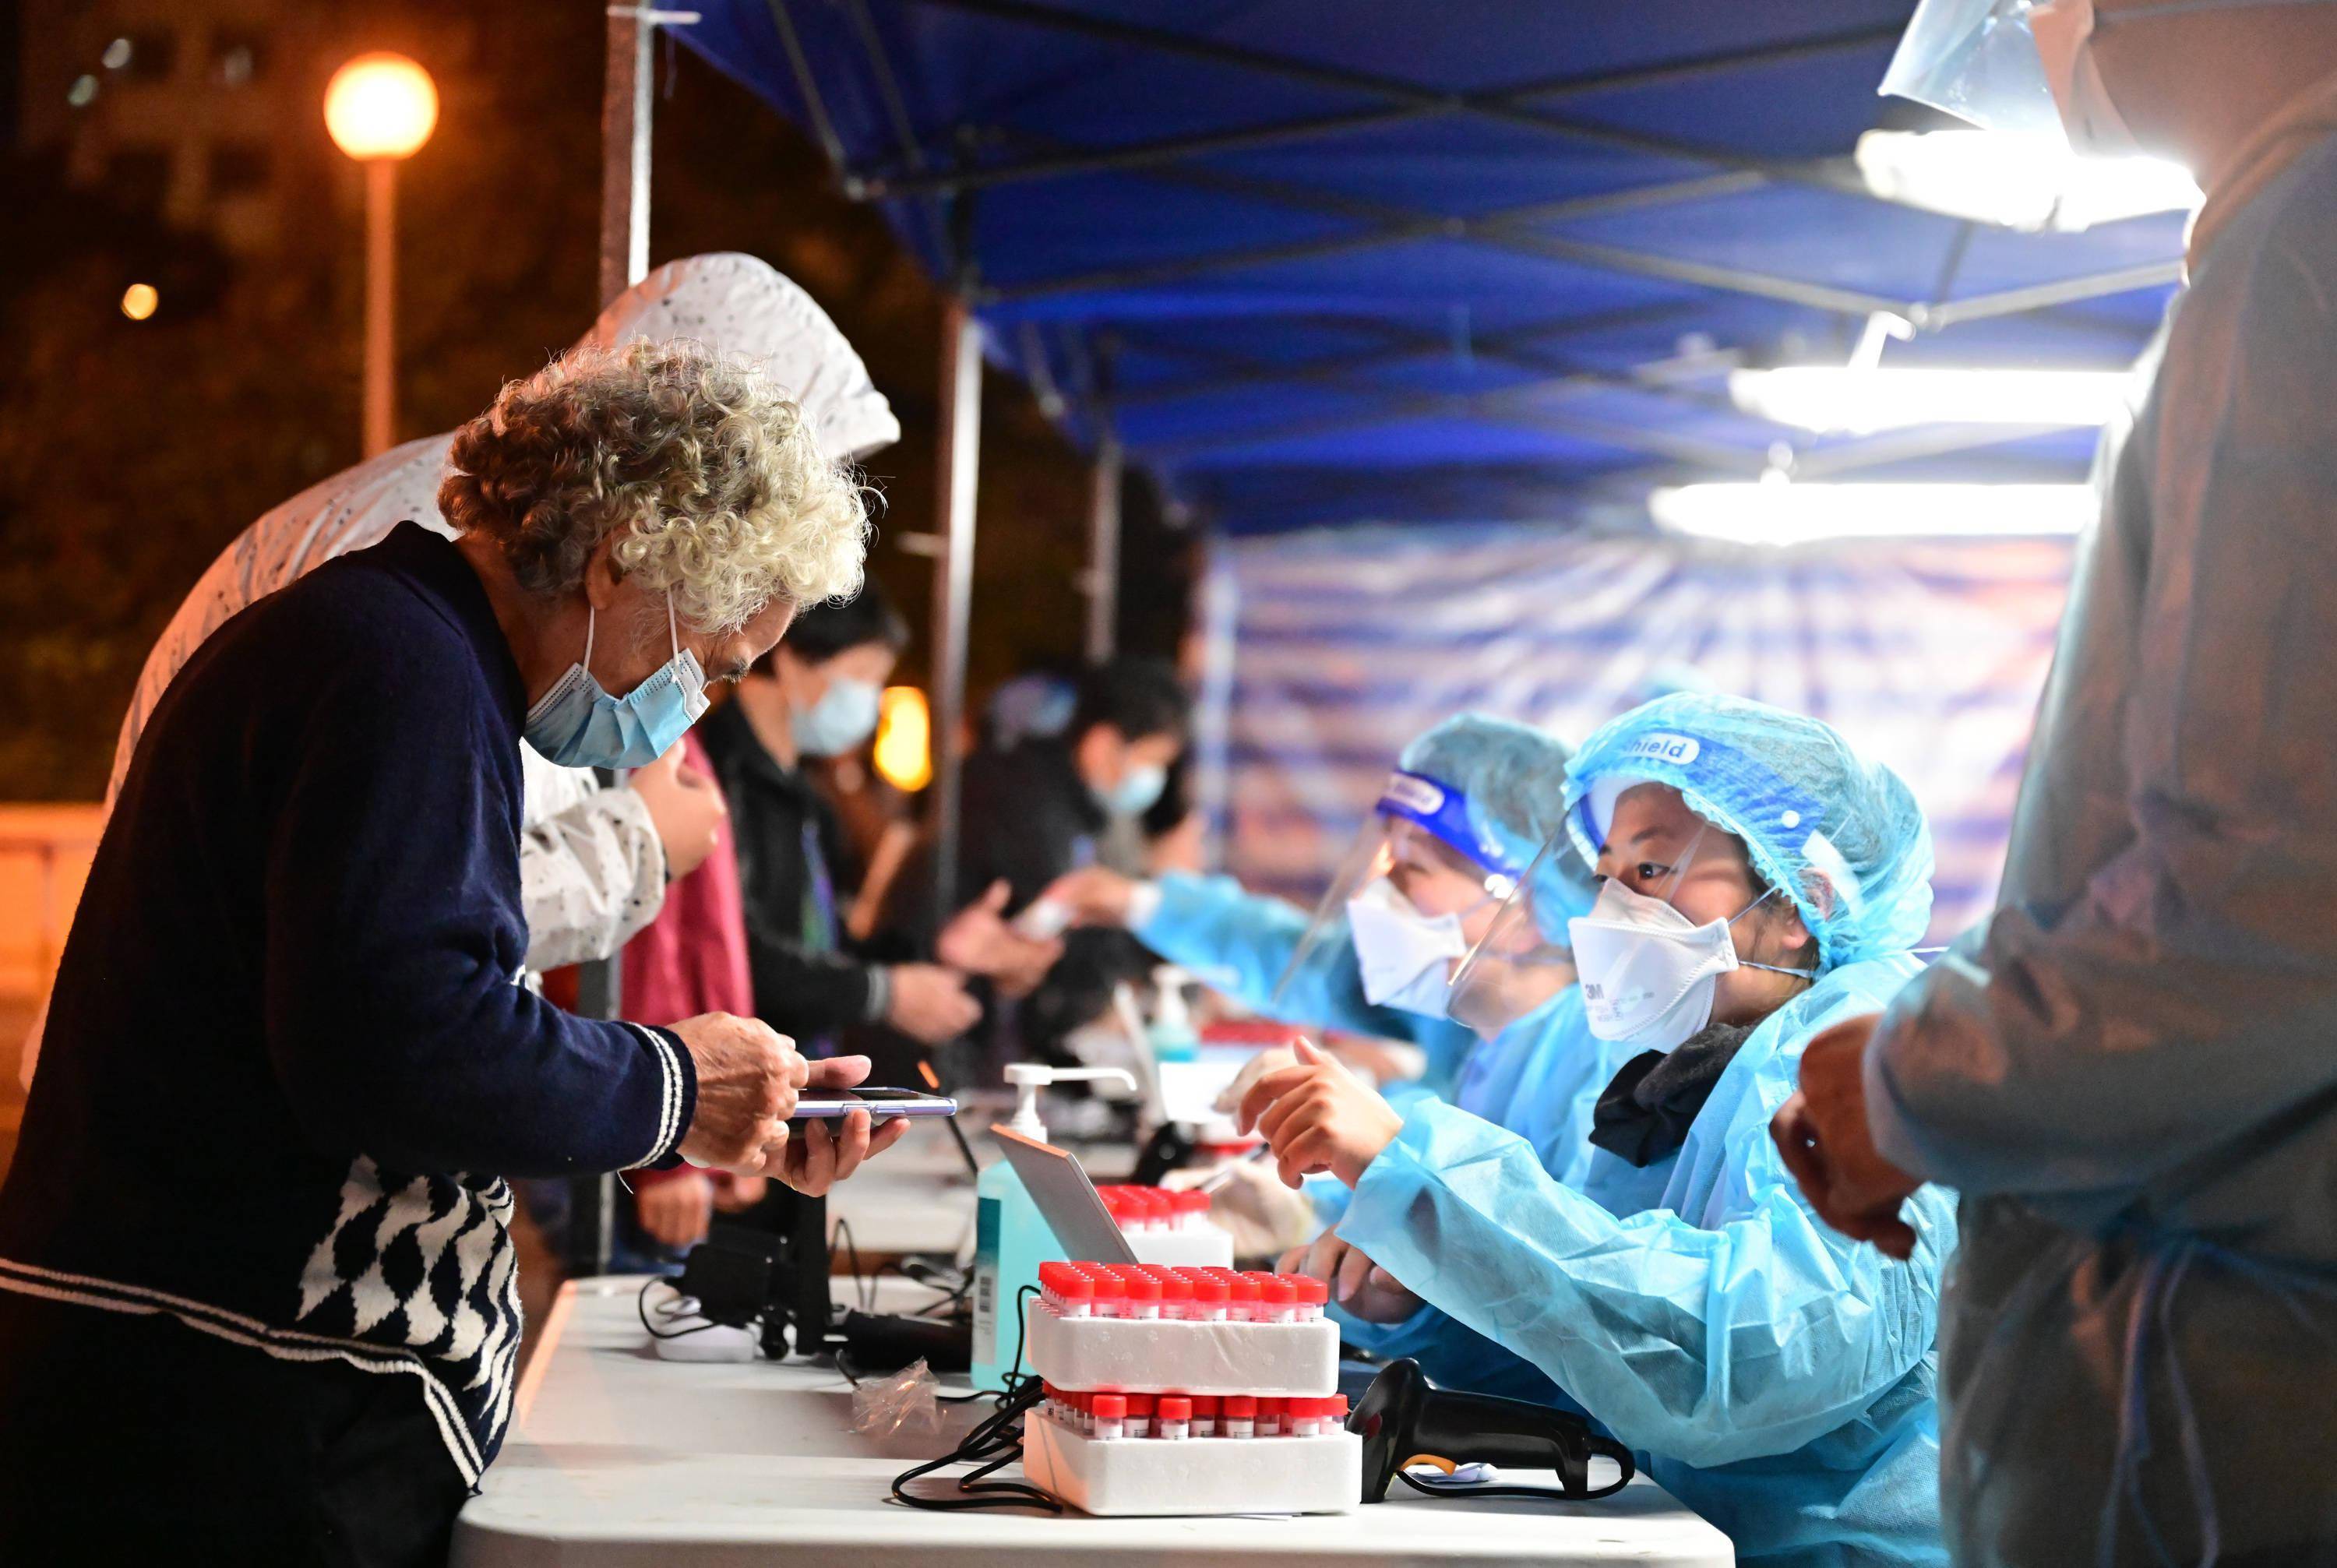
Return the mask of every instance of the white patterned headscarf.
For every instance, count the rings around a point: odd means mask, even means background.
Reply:
[[[797,285],[756,257],[719,251],[663,265],[610,304],[582,342],[610,348],[635,339],[693,338],[720,351],[751,356],[809,415],[823,452],[840,460],[856,460],[899,439],[900,428],[885,397],[873,385],[862,359],[819,305]],[[410,519],[453,537],[435,503],[453,432],[412,440],[311,486],[263,515],[233,541],[197,583],[149,654],[121,731],[107,799],[117,791],[148,714],[195,648],[233,614],[334,556],[376,544],[402,521]]]

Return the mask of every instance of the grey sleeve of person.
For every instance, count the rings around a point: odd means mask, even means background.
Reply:
[[[2325,203],[2291,201],[2253,234],[2226,233],[2176,310],[2156,388],[2109,475],[2103,527],[2088,544],[2040,721],[1999,910],[1892,1006],[1866,1058],[1867,1098],[1879,1148],[1913,1171],[1972,1193],[2049,1194],[2110,1207],[2232,1140],[2323,1103],[2337,1082],[2337,930],[2327,904],[2337,877],[2337,665],[2328,655],[2337,591],[2337,220]]]
[[[559,768],[523,745],[522,751],[529,804],[523,812],[520,848],[522,898],[530,930],[527,967],[537,972],[612,956],[660,911],[665,893],[666,863],[660,840],[640,796],[629,788],[601,788],[589,770]]]

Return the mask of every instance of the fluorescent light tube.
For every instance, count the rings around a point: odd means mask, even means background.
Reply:
[[[2204,198],[2188,172],[2170,161],[2146,157],[2079,157],[2058,136],[1997,131],[1948,130],[1929,132],[1870,131],[1860,137],[1853,158],[1869,189],[1887,200],[2009,228],[2071,231],[2146,213],[2196,210]]]
[[[1794,483],[1774,479],[1750,483],[1705,483],[1654,490],[1648,498],[1650,514],[1658,525],[1669,531],[1745,544],[1787,545],[1827,539],[1863,537],[1969,537],[2074,534],[2097,515],[2098,500],[2087,485],[1826,483]]]
[[[2084,426],[2106,424],[2118,407],[2128,373],[2118,371],[1899,368],[1869,369],[1816,366],[1730,372],[1729,395],[1741,410],[1772,421],[1819,432],[1864,433],[1931,424]]]

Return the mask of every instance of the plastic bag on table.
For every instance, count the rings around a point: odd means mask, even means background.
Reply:
[[[856,1432],[880,1441],[900,1433],[937,1434],[942,1427],[937,1399],[938,1381],[923,1357],[895,1373],[865,1378],[854,1387],[851,1426]]]

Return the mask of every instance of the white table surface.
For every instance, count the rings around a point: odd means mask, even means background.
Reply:
[[[1735,1561],[1723,1534],[1644,1478],[1614,1497],[1587,1504],[1396,1498],[1353,1514],[1286,1518],[1129,1518],[916,1511],[886,1501],[891,1478],[913,1463],[942,1453],[988,1404],[946,1406],[956,1424],[947,1434],[872,1443],[849,1430],[850,1388],[834,1370],[805,1364],[689,1365],[656,1360],[635,1315],[639,1280],[582,1280],[565,1290],[522,1391],[523,1406],[501,1456],[457,1523],[453,1568],[583,1568],[796,1563],[825,1568],[881,1563],[928,1568],[1013,1568],[1060,1556],[1081,1568],[1165,1568],[1170,1564],[1227,1564],[1265,1553],[1291,1568],[1481,1567],[1624,1563],[1719,1568]],[[1524,1472],[1507,1478],[1548,1485],[1549,1474]]]

